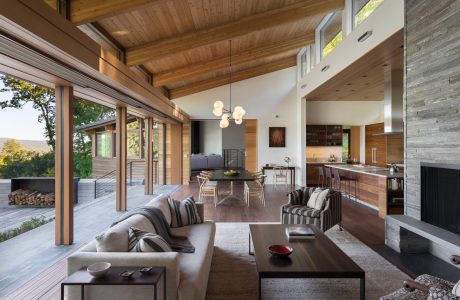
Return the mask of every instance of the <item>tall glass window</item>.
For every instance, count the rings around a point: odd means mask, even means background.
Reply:
[[[96,133],[96,156],[99,157],[111,157],[112,137],[112,135],[110,131],[106,131],[104,132],[100,132]]]
[[[338,45],[342,42],[343,35],[342,32],[342,11],[338,11],[340,12],[335,12],[325,25],[321,28],[320,32],[321,50],[321,57],[325,57]]]
[[[308,63],[310,72],[313,69],[316,64],[316,49],[315,44],[311,45],[309,47],[310,50],[309,53]]]
[[[384,0],[353,0],[353,23],[354,27],[356,27],[364,21]]]

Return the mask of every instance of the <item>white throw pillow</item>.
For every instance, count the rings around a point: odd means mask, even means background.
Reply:
[[[97,236],[96,237],[96,246],[97,252],[126,252],[128,243],[128,235],[118,231],[109,230]]]
[[[321,191],[316,200],[315,206],[314,209],[317,210],[321,210],[323,209],[326,202],[327,197],[329,193],[329,189],[324,189],[326,190]]]
[[[453,294],[459,297],[460,297],[460,281],[458,282],[457,282],[453,288],[452,293]]]
[[[161,210],[163,213],[169,225],[171,225],[172,220],[170,206],[169,208],[168,200],[169,196],[166,194],[160,194],[160,195],[151,200],[147,205],[148,206],[152,206],[157,208]]]
[[[322,191],[321,188],[316,188],[312,193],[309,198],[308,202],[307,203],[307,207],[312,208],[314,209],[316,204],[317,199],[321,192]]]

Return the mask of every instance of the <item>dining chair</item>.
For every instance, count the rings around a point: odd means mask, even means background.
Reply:
[[[274,172],[273,179],[275,185],[277,185],[278,183],[282,183],[284,182],[286,186],[288,182],[288,177],[287,172],[288,174],[288,168],[284,166],[277,166],[273,168]]]
[[[214,202],[216,208],[217,205],[218,197],[218,187],[217,182],[213,181],[209,181],[209,178],[205,176],[198,175],[197,177],[199,184],[199,200],[201,201],[203,197],[210,196],[214,198]]]
[[[245,182],[244,193],[245,201],[249,208],[250,204],[250,197],[253,196],[257,196],[261,201],[264,207],[265,207],[265,201],[264,190],[266,178],[268,176],[264,175],[260,175],[256,176],[254,181],[249,181]]]

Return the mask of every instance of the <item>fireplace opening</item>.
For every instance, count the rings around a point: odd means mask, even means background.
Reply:
[[[460,166],[425,163],[421,163],[421,220],[423,221],[450,231],[460,235]]]

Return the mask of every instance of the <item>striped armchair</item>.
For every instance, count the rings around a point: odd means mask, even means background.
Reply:
[[[337,191],[333,190],[327,195],[326,201],[322,210],[318,210],[307,207],[307,203],[310,196],[316,188],[310,188],[304,187],[288,194],[289,202],[281,207],[281,224],[308,224],[315,225],[324,232],[336,225],[339,224],[341,230],[340,223],[342,219],[341,206],[341,193]]]

